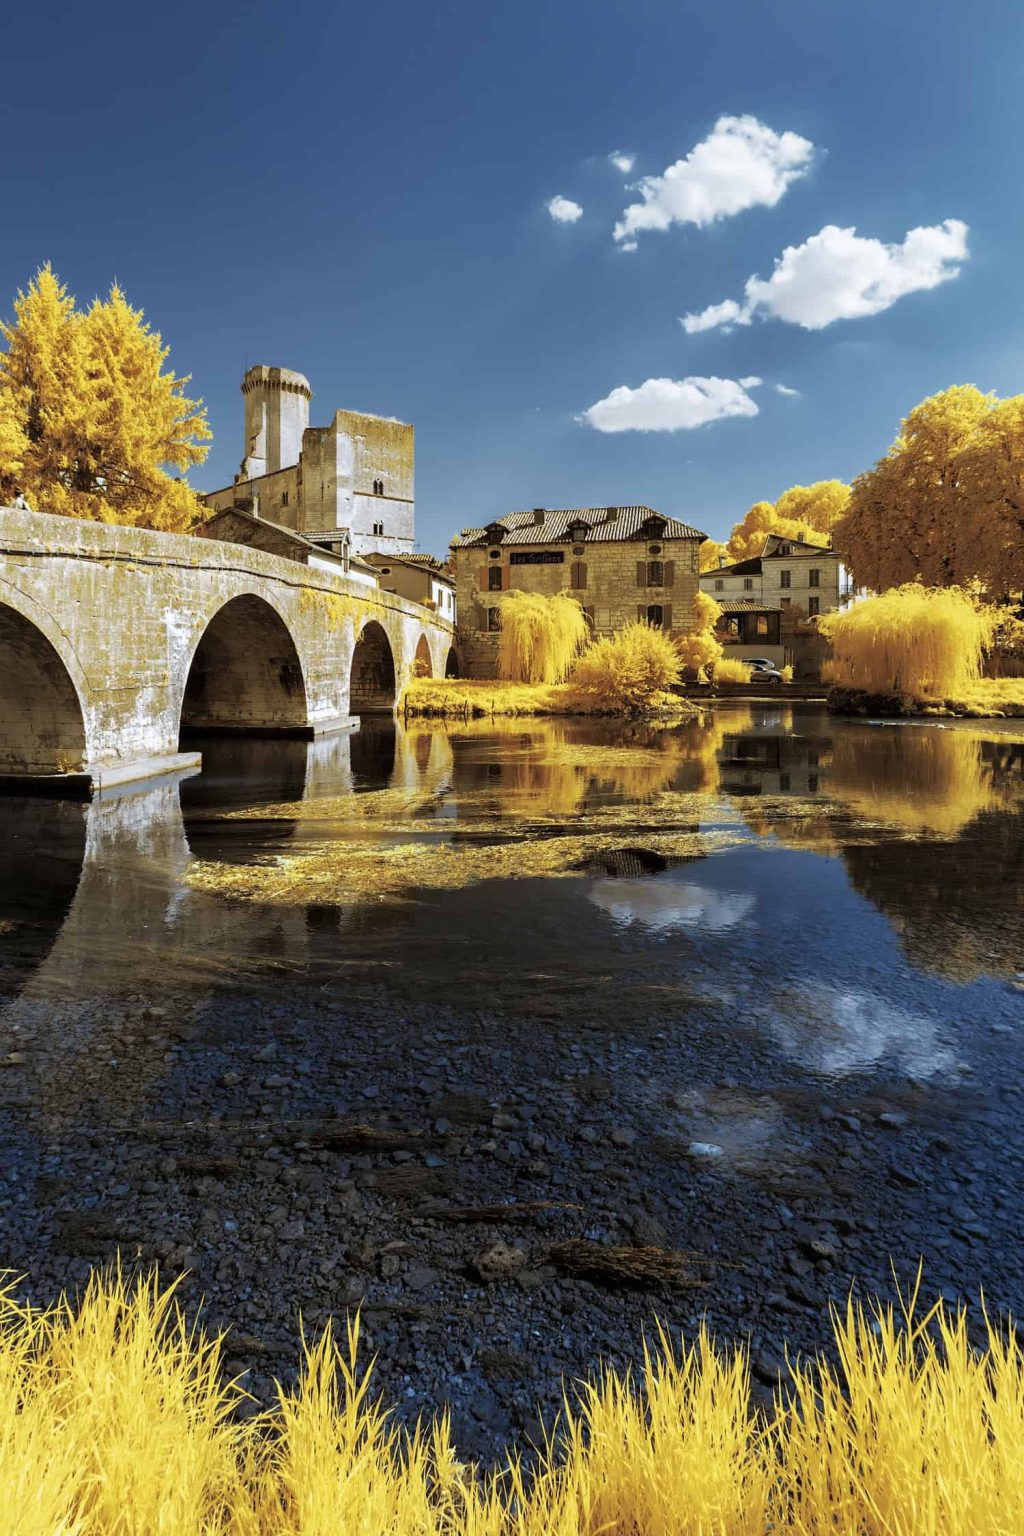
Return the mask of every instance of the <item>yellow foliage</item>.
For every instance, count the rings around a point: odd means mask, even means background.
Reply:
[[[502,678],[513,682],[551,684],[559,683],[569,675],[576,657],[589,638],[589,629],[580,602],[569,592],[560,592],[550,597],[525,591],[509,591],[500,601],[499,673]]]
[[[734,525],[728,545],[730,559],[736,561],[759,557],[769,534],[778,534],[787,538],[826,545],[833,529],[846,510],[851,489],[839,480],[827,480],[806,487],[798,485],[783,493],[775,503],[761,501],[754,504],[741,521]]]
[[[565,686],[510,682],[501,680],[437,679],[413,676],[409,681],[398,704],[399,712],[411,717],[470,719],[491,716],[522,716],[575,713],[569,690]]]
[[[834,647],[829,679],[839,685],[869,692],[918,698],[956,696],[978,683],[984,650],[990,642],[996,619],[993,609],[979,606],[969,593],[957,588],[937,589],[909,583],[822,618],[819,627]]]
[[[967,585],[977,581],[995,597],[1024,588],[1024,395],[1001,400],[972,386],[954,386],[922,401],[903,420],[897,440],[874,468],[855,479],[849,509],[835,530],[835,546],[858,584],[879,590],[917,579],[929,586]]]
[[[715,570],[723,563],[727,563],[731,558],[729,548],[727,544],[708,538],[703,541],[699,550],[699,572],[704,573]]]
[[[667,631],[637,621],[608,637],[602,637],[593,643],[578,661],[571,680],[573,691],[584,703],[613,712],[637,713],[648,710],[679,681],[681,664],[677,649]]]
[[[183,531],[198,521],[204,511],[195,492],[184,481],[167,473],[167,466],[182,472],[204,460],[211,435],[201,403],[187,398],[182,391],[189,380],[162,370],[169,351],[115,284],[106,301],[96,300],[84,314],[47,264],[15,300],[15,323],[0,325],[8,349],[0,357],[0,490],[5,500],[21,490],[35,509],[100,521]]]
[[[723,658],[715,664],[713,675],[715,683],[749,683],[751,679],[751,667],[748,663],[736,658]]]
[[[460,1461],[446,1417],[402,1432],[372,1390],[372,1370],[360,1367],[358,1321],[339,1343],[330,1328],[305,1346],[299,1379],[271,1409],[245,1420],[243,1387],[224,1380],[224,1343],[184,1324],[170,1291],[142,1278],[130,1289],[117,1274],[90,1282],[81,1301],[38,1313],[0,1292],[0,1478],[5,1528],[24,1536],[323,1536],[346,1532],[394,1536],[717,1536],[841,1532],[869,1536],[1015,1536],[1024,1528],[1024,1352],[1017,1332],[988,1323],[984,1349],[973,1348],[964,1309],[918,1311],[916,1289],[901,1309],[853,1305],[831,1316],[840,1367],[812,1359],[790,1366],[774,1412],[762,1416],[751,1404],[748,1355],[743,1347],[719,1348],[703,1326],[692,1343],[678,1348],[661,1326],[632,1373],[605,1368],[568,1395],[560,1422],[539,1447],[529,1478],[512,1446],[505,1466],[488,1472]]]
[[[676,646],[681,666],[699,681],[706,679],[709,669],[716,667],[722,656],[722,646],[716,635],[716,628],[722,616],[721,607],[710,594],[698,590],[695,601],[695,624],[692,631],[677,637]]]

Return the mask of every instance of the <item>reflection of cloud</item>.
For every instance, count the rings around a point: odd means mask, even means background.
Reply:
[[[588,891],[590,899],[620,923],[639,922],[652,929],[697,928],[710,932],[724,931],[733,927],[745,918],[756,902],[752,894],[724,893],[702,886],[655,879],[608,879],[595,882]]]
[[[955,1058],[941,1040],[935,1023],[927,1017],[893,1005],[876,995],[812,984],[798,991],[775,993],[769,1016],[769,1026],[784,1051],[807,1069],[833,1076],[868,1070],[886,1058],[914,1077],[930,1077],[954,1067]]]

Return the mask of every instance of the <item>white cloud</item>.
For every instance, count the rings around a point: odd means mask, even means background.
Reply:
[[[838,320],[874,315],[887,309],[905,294],[930,289],[956,277],[967,255],[968,226],[960,220],[946,219],[942,224],[911,229],[901,243],[886,244],[874,238],[858,236],[854,227],[826,226],[799,246],[786,248],[767,281],[755,275],[746,281],[743,305],[731,299],[682,318],[684,329],[690,334],[721,326],[748,325],[755,316],[773,317],[816,331]]]
[[[574,223],[581,218],[583,211],[582,206],[575,202],[558,194],[548,202],[547,209],[552,219],[560,223]]]
[[[630,173],[634,166],[636,158],[634,154],[616,151],[609,154],[608,159],[613,168],[624,174]]]
[[[775,388],[776,392],[781,395],[787,397],[799,397],[801,393],[799,390],[780,383],[776,383]]]
[[[644,230],[666,230],[673,224],[691,223],[701,227],[756,206],[775,206],[793,180],[808,174],[815,146],[792,131],[778,134],[751,115],[719,117],[710,135],[659,176],[643,178],[638,185],[643,201],[628,206],[613,232],[617,241],[629,239]]]
[[[622,252],[630,253],[635,252],[638,248],[638,244],[636,240],[629,240],[619,244],[618,249]]]
[[[754,388],[762,384],[762,379],[757,376],[748,376],[743,378],[739,381],[741,388],[748,389]]]
[[[760,381],[748,379],[741,382],[713,377],[689,377],[678,381],[667,379],[649,379],[636,389],[621,385],[581,414],[577,420],[604,433],[690,430],[719,419],[737,416],[750,417],[758,415],[758,406],[746,391]]]

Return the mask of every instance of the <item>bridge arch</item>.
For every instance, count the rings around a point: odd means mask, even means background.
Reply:
[[[421,633],[414,655],[412,666],[412,676],[433,678],[433,663],[429,644],[425,633]]]
[[[372,619],[363,628],[354,648],[351,666],[350,693],[350,708],[353,714],[380,713],[393,711],[396,700],[396,672],[394,654],[386,632],[380,623]]]
[[[243,594],[224,603],[207,623],[193,652],[184,688],[180,712],[180,731],[223,731],[288,734],[308,729],[308,709],[303,666],[289,626],[271,603],[253,594]]]
[[[453,645],[448,648],[445,663],[445,669],[444,674],[445,678],[459,678],[459,666],[457,653]]]
[[[0,604],[0,773],[24,775],[67,773],[82,770],[87,760],[86,720],[81,695],[81,684],[76,684],[62,650],[35,620],[5,601]]]

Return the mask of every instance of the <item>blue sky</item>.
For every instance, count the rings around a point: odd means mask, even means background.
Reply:
[[[35,4],[14,0],[5,11],[0,305],[48,259],[83,302],[118,278],[172,348],[171,360],[207,402],[216,440],[206,465],[191,477],[204,490],[230,482],[242,453],[240,375],[255,361],[299,368],[312,381],[314,422],[347,405],[415,422],[419,547],[442,553],[452,532],[518,507],[645,502],[721,537],[752,501],[822,477],[850,478],[884,452],[905,412],[927,393],[963,381],[1009,395],[1024,385],[1024,201],[1019,197],[1024,10],[1016,0],[979,0],[972,6],[905,0],[719,0],[713,5],[650,0],[471,0],[379,6],[317,3]],[[555,197],[583,210],[561,222],[548,209]],[[729,299],[733,325],[705,312]],[[600,430],[634,422],[677,430]],[[635,159],[626,173],[609,162],[614,151]],[[677,423],[718,413],[698,428]]]

